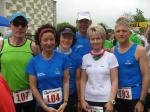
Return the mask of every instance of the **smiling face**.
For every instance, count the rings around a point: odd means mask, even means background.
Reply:
[[[130,35],[129,27],[127,25],[123,24],[119,24],[115,26],[115,36],[119,43],[124,43],[129,41],[129,38],[131,34]]]
[[[106,34],[106,33],[103,27],[99,25],[95,26],[90,26],[87,32],[90,42],[90,43],[92,50],[95,50],[93,51],[98,52],[102,49],[103,49],[103,44],[105,40]]]
[[[77,22],[77,26],[78,30],[81,34],[86,34],[88,27],[92,24],[90,23],[92,22],[87,19],[83,19],[81,20],[77,20],[76,24]]]
[[[65,33],[67,34],[61,34],[60,39],[60,45],[58,46],[60,46],[62,50],[67,51],[70,49],[73,43],[73,37],[74,39],[73,34]]]
[[[103,39],[104,39],[101,35],[95,34],[93,34],[93,35],[89,37],[90,43],[92,50],[96,51],[100,51],[103,47]]]
[[[40,44],[43,51],[47,52],[48,50],[48,52],[53,50],[56,44],[55,37],[53,33],[51,32],[45,32],[47,33],[43,33],[42,38],[41,36]]]

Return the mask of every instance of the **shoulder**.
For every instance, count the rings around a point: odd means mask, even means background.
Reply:
[[[3,40],[0,40],[0,52],[2,50],[3,42]]]
[[[89,53],[84,55],[83,55],[82,59],[85,59],[90,57],[92,55]]]
[[[106,55],[109,59],[112,58],[110,59],[115,58],[115,55],[113,53],[106,51],[105,52],[105,57]]]
[[[36,45],[34,41],[31,40],[31,48],[33,52],[34,55],[36,55],[40,53],[40,49],[38,45]]]
[[[145,52],[146,52],[146,48],[140,45],[137,45],[136,51],[140,53]]]
[[[136,51],[135,55],[137,59],[141,58],[142,57],[146,57],[147,55],[146,47],[145,49],[143,46],[139,45],[137,45]]]

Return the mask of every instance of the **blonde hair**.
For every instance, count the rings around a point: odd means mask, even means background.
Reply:
[[[94,26],[90,26],[87,31],[88,38],[89,37],[90,37],[96,34],[99,35],[104,39],[106,38],[106,32],[104,28],[100,25],[96,25]]]
[[[115,30],[116,28],[116,26],[120,25],[124,25],[128,27],[129,31],[130,29],[130,25],[128,19],[125,17],[119,17],[116,21]]]
[[[121,21],[125,21],[129,23],[129,21],[126,17],[122,16],[120,17],[116,20],[116,24]]]

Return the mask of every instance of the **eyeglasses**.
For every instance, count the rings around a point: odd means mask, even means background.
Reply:
[[[13,25],[16,27],[23,26],[21,27],[26,27],[27,26],[27,22],[23,21],[13,21]]]

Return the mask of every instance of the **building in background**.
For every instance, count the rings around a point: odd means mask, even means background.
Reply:
[[[0,0],[0,15],[2,15],[8,18],[13,14],[11,13],[18,12],[22,12],[26,14],[29,19],[29,28],[28,28],[30,33],[33,34],[34,34],[35,30],[40,26],[43,24],[48,23],[52,23],[50,24],[56,25],[56,1],[54,0]]]

